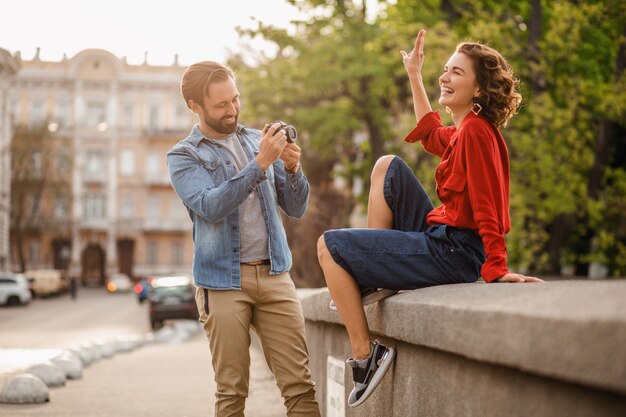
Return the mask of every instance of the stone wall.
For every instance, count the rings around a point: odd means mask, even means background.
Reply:
[[[365,307],[372,334],[385,344],[397,348],[397,357],[394,365],[370,399],[356,409],[345,406],[346,396],[352,388],[351,370],[343,365],[350,352],[347,334],[336,312],[327,308],[330,298],[326,289],[301,290],[313,374],[321,406],[326,416],[437,416],[547,416],[626,416],[626,280],[607,281],[563,281],[540,284],[459,284],[403,292],[376,305]]]

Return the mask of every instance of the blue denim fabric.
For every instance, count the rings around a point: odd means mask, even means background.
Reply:
[[[326,244],[334,260],[348,272],[361,287],[384,288],[398,290],[413,289],[436,285],[476,281],[480,275],[480,268],[485,259],[482,239],[472,230],[456,228],[449,225],[428,225],[425,220],[428,213],[434,206],[412,170],[397,156],[390,165],[385,177],[384,190],[384,197],[393,214],[393,229],[344,229],[327,231],[324,235]]]
[[[219,140],[206,138],[196,124],[188,137],[177,144],[167,153],[167,162],[172,185],[187,209],[193,223],[194,256],[193,271],[195,284],[204,288],[219,290],[240,289],[240,241],[238,208],[254,190],[258,189],[262,211],[269,235],[269,253],[271,264],[270,274],[275,275],[290,271],[292,258],[280,216],[279,207],[289,216],[298,218],[303,216],[307,208],[309,193],[309,184],[301,170],[294,174],[287,173],[281,160],[276,161],[264,174],[254,159],[259,147],[261,131],[238,125],[236,133],[248,158],[251,162],[238,173],[229,152],[219,144]]]

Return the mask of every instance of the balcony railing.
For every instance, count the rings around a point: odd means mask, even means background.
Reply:
[[[158,172],[156,173],[152,172],[146,172],[144,176],[146,185],[155,185],[170,186],[171,184],[169,176],[167,172]]]
[[[144,231],[172,231],[183,232],[191,230],[191,221],[188,219],[169,219],[151,218],[147,218],[144,222]]]

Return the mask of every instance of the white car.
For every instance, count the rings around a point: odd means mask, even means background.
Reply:
[[[122,273],[113,273],[109,279],[106,287],[108,292],[111,293],[130,292],[132,289],[132,283],[130,279],[126,274]]]
[[[0,272],[0,305],[13,305],[26,304],[31,301],[31,293],[29,287],[28,280],[21,274],[17,274],[5,272]]]

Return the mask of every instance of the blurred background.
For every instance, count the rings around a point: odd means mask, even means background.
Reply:
[[[440,109],[437,79],[457,43],[464,40],[481,41],[501,51],[520,78],[524,101],[519,113],[503,131],[511,156],[511,213],[513,229],[507,238],[510,267],[516,271],[551,277],[608,278],[626,275],[626,5],[623,1],[461,0],[389,1],[233,1],[123,2],[28,1],[3,6],[6,22],[0,28],[0,271],[25,272],[27,277],[58,274],[60,282],[102,287],[117,273],[139,282],[157,274],[190,272],[192,259],[191,221],[170,184],[164,157],[169,148],[186,136],[196,120],[180,96],[179,83],[186,66],[203,59],[227,63],[236,72],[243,105],[240,122],[255,129],[277,119],[296,125],[303,154],[303,169],[312,186],[309,210],[303,220],[284,219],[294,259],[292,276],[300,288],[324,286],[316,255],[316,238],[329,228],[363,227],[371,167],[380,156],[390,153],[401,155],[414,170],[437,204],[433,172],[438,161],[417,145],[402,142],[415,123],[409,87],[399,50],[411,50],[419,28],[427,29],[423,77],[434,109]],[[452,124],[448,114],[441,111],[445,123]]]

